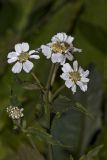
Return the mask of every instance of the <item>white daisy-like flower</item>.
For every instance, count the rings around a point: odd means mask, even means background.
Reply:
[[[33,64],[30,60],[29,62],[29,59],[39,59],[40,57],[40,56],[33,53],[38,53],[38,51],[33,50],[29,51],[29,44],[27,43],[23,43],[25,42],[17,44],[15,46],[15,51],[8,53],[7,59],[8,57],[8,63],[11,63],[16,62],[14,66],[12,68],[12,72],[15,73],[20,73],[22,69],[26,72],[29,73],[32,69],[34,65]]]
[[[24,116],[23,111],[25,109],[21,108],[21,109],[17,107],[15,107],[9,106],[7,109],[7,113],[10,115],[8,116],[14,120],[17,120],[23,117]]]
[[[75,61],[73,63],[73,68],[71,67],[69,63],[65,63],[62,68],[63,73],[59,76],[64,80],[65,80],[65,83],[66,87],[71,88],[72,92],[75,93],[76,91],[77,86],[81,87],[80,88],[83,92],[87,91],[87,83],[89,82],[89,78],[86,77],[89,75],[89,70],[84,71],[81,67],[78,67],[78,63],[79,62]]]
[[[41,46],[42,52],[47,58],[48,60],[50,57],[53,63],[57,63],[64,64],[66,60],[67,59],[71,61],[73,60],[73,53],[76,52],[81,52],[81,49],[75,48],[72,43],[74,39],[73,37],[69,36],[65,33],[57,33],[56,35],[52,37],[51,42],[45,45],[43,45]]]

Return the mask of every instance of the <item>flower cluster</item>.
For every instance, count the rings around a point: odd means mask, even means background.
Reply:
[[[65,62],[68,61],[72,61],[74,57],[74,53],[76,52],[80,52],[83,50],[74,47],[73,44],[74,37],[69,36],[65,33],[57,33],[56,35],[52,37],[51,42],[50,42],[45,45],[41,45],[41,48],[40,46],[39,50],[33,50],[29,51],[29,44],[27,43],[20,43],[15,45],[15,51],[9,53],[8,56],[8,63],[11,63],[16,62],[12,68],[12,72],[15,73],[20,73],[22,69],[26,72],[28,73],[32,70],[33,66],[34,66],[32,62],[30,62],[30,59],[38,59],[40,58],[39,54],[40,49],[45,57],[46,56],[47,59],[51,59],[52,63],[58,63],[62,66],[62,70],[63,72],[60,76],[65,82],[66,87],[71,88],[72,92],[75,93],[78,85],[83,92],[87,91],[87,83],[89,82],[89,78],[86,77],[89,75],[89,71],[88,70],[84,71],[81,67],[78,66],[78,62],[75,60],[73,63],[73,67],[68,63]]]
[[[8,116],[14,120],[17,120],[23,117],[24,116],[23,111],[25,109],[21,108],[21,109],[17,107],[15,107],[9,106],[7,109],[7,113],[10,115]]]

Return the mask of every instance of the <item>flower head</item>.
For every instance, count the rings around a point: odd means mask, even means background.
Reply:
[[[41,48],[43,53],[47,58],[48,60],[50,57],[53,63],[57,63],[64,64],[66,60],[67,59],[71,61],[72,61],[73,57],[72,53],[73,54],[75,52],[81,52],[81,49],[80,49],[73,47],[73,44],[72,43],[74,39],[73,37],[69,36],[65,33],[57,33],[56,35],[52,37],[51,42],[45,45],[42,45]]]
[[[15,51],[8,53],[8,57],[7,57],[8,59],[8,63],[11,63],[16,62],[14,66],[12,68],[12,72],[15,73],[20,73],[22,69],[22,67],[24,71],[28,73],[30,72],[33,67],[33,63],[28,60],[33,58],[35,59],[39,59],[40,57],[40,56],[33,53],[38,53],[38,51],[33,50],[29,51],[29,44],[27,43],[23,43],[25,42],[17,44],[15,46]]]
[[[75,61],[73,63],[73,68],[71,67],[69,63],[65,63],[62,68],[63,73],[62,74],[60,77],[64,80],[65,80],[65,84],[68,88],[72,88],[71,89],[74,94],[76,92],[76,88],[78,85],[83,92],[87,91],[87,83],[89,82],[89,78],[86,77],[89,75],[89,71],[88,70],[84,71],[81,67],[78,67],[78,63],[79,62]]]
[[[22,107],[21,109],[17,107],[15,107],[9,106],[7,109],[7,113],[10,115],[8,116],[14,120],[17,120],[23,117],[25,115],[22,113],[24,109]]]

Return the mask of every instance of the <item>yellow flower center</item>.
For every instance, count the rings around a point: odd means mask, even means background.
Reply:
[[[65,53],[65,52],[69,46],[67,43],[62,43],[58,42],[53,44],[52,45],[51,47],[54,53]]]
[[[81,77],[79,72],[73,71],[75,72],[71,72],[70,75],[70,79],[76,83],[78,81],[80,81]]]
[[[29,55],[26,51],[25,54],[23,51],[18,57],[20,62],[24,62],[28,60],[29,59]]]

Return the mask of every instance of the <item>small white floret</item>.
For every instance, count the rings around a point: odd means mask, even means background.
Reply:
[[[78,67],[78,62],[76,61],[73,62],[73,67],[71,67],[69,63],[65,63],[62,67],[62,69],[63,73],[59,76],[65,81],[65,84],[67,88],[71,88],[72,92],[75,93],[77,88],[78,85],[83,92],[87,91],[87,87],[88,89],[87,85],[89,81],[89,78],[87,78],[89,74],[89,71],[88,70],[84,71],[81,67]]]
[[[9,64],[12,63],[16,62],[12,68],[12,72],[15,73],[20,73],[22,69],[27,73],[28,73],[32,70],[33,66],[34,66],[32,62],[28,61],[31,59],[39,59],[40,57],[41,56],[37,55],[38,51],[34,50],[30,50],[29,52],[29,44],[24,42],[23,43],[19,43],[15,45],[15,51],[8,53],[8,57],[7,55],[8,60],[7,61]]]

